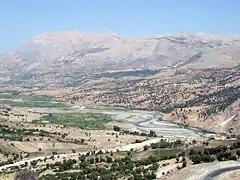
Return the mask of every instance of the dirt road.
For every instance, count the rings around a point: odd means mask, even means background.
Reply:
[[[151,139],[143,142],[141,143],[130,144],[120,147],[105,149],[101,149],[101,151],[106,152],[106,151],[110,152],[110,151],[114,152],[119,151],[130,151],[131,149],[136,150],[142,150],[145,145],[149,145],[148,146],[152,143],[160,142],[161,138],[154,138],[156,139]],[[29,159],[24,159],[20,161],[16,162],[15,163],[6,165],[0,166],[0,171],[2,171],[9,168],[16,166],[24,165],[26,161],[29,165],[29,163],[35,160],[44,160],[45,158],[49,158],[48,159],[52,156],[39,156],[41,157],[36,157]],[[75,157],[79,157],[77,156],[86,154],[92,151],[88,151],[84,152],[78,153],[62,154],[54,155],[54,159],[61,159],[65,157],[66,158]],[[98,151],[100,151],[99,149]]]

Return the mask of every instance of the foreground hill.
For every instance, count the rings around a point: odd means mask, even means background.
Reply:
[[[225,67],[231,67],[237,65],[240,59],[240,35],[231,35],[221,36],[196,33],[183,33],[171,35],[158,35],[133,39],[118,36],[110,32],[106,32],[97,34],[93,34],[83,33],[79,31],[69,31],[67,32],[58,32],[40,35],[34,39],[24,44],[14,52],[0,56],[0,82],[28,86],[33,86],[37,85],[41,86],[52,85],[54,86],[68,82],[87,74],[94,72],[102,72],[110,70],[121,70],[155,68],[172,68],[184,66],[194,68]]]

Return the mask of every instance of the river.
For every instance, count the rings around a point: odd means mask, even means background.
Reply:
[[[144,132],[148,132],[151,130],[155,131],[158,136],[169,137],[174,137],[174,138],[178,137],[187,138],[206,137],[212,136],[215,134],[211,133],[205,132],[203,130],[195,128],[191,128],[183,127],[173,123],[164,121],[161,121],[161,119],[164,114],[160,112],[156,112],[151,118],[148,118],[139,122],[136,124],[137,130]]]
[[[185,138],[193,138],[208,137],[214,135],[213,133],[208,133],[201,130],[202,129],[192,128],[182,127],[176,124],[170,122],[162,121],[160,120],[164,114],[160,112],[155,111],[131,110],[122,109],[108,108],[98,108],[94,107],[96,108],[83,108],[85,109],[79,108],[66,109],[56,108],[39,108],[27,109],[29,110],[37,112],[46,113],[82,113],[80,112],[101,113],[111,115],[114,119],[119,120],[123,122],[128,122],[133,123],[135,127],[128,130],[133,131],[144,132],[148,132],[151,130],[155,131],[158,136],[168,137],[172,137],[174,138],[178,137]]]

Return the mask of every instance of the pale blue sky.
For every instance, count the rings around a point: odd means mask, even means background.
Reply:
[[[24,42],[33,38],[37,35],[48,32],[77,29],[86,32],[97,32],[106,30],[110,30],[124,36],[131,37],[135,37],[148,34],[162,34],[180,32],[199,32],[225,34],[226,33],[240,33],[240,0],[0,0],[0,51],[1,53],[13,50]]]

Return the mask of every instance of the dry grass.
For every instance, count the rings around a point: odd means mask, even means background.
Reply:
[[[0,173],[0,180],[14,180],[13,174],[8,174]]]

